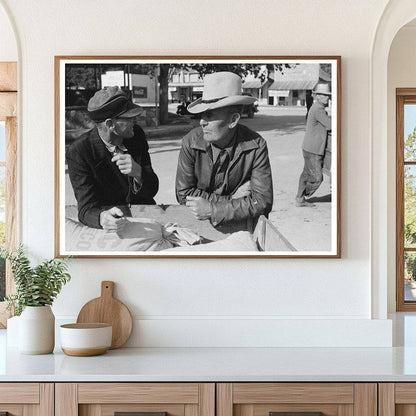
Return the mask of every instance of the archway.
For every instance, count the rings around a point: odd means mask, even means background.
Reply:
[[[374,38],[371,56],[371,95],[370,99],[371,111],[371,142],[372,146],[371,169],[372,180],[371,191],[371,226],[372,232],[371,237],[372,281],[372,319],[387,319],[388,269],[395,251],[389,250],[389,234],[388,230],[389,216],[394,215],[389,208],[388,175],[388,102],[388,58],[391,44],[396,34],[400,28],[416,17],[416,5],[414,0],[392,0],[387,5],[380,19]]]

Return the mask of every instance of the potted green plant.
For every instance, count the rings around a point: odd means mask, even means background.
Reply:
[[[60,292],[62,288],[70,279],[67,262],[68,258],[46,260],[33,268],[23,246],[21,244],[16,250],[8,251],[4,249],[0,249],[0,257],[9,259],[16,287],[16,293],[5,297],[9,310],[13,311],[15,315],[20,316],[19,321],[20,332],[19,339],[19,349],[21,353],[30,354],[44,354],[51,353],[54,348],[54,335],[55,319],[51,307],[52,303]]]

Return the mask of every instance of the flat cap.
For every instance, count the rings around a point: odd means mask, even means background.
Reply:
[[[140,106],[133,104],[129,96],[118,87],[116,86],[109,87],[106,87],[96,92],[92,98],[89,101],[87,109],[91,119],[96,122],[102,122],[109,118],[123,117],[128,118],[135,117],[141,113],[142,109]]]

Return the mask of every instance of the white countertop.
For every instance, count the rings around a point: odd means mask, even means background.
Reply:
[[[69,357],[57,348],[54,354],[44,355],[20,355],[15,348],[7,349],[5,341],[5,331],[0,331],[0,381],[78,382],[112,382],[172,382],[203,381],[207,382],[246,381],[416,381],[416,347],[379,348],[121,348],[96,357]]]
[[[108,351],[105,355],[93,357],[71,357],[64,354],[57,345],[54,354],[44,355],[23,355],[18,353],[16,348],[6,348],[6,330],[0,330],[0,382],[172,382],[235,382],[239,381],[264,382],[303,382],[324,381],[331,382],[342,381],[361,382],[416,381],[416,335],[416,314],[394,314],[395,347],[391,348],[122,348]]]

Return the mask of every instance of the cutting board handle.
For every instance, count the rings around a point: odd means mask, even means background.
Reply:
[[[101,297],[108,298],[112,298],[113,296],[114,286],[115,286],[114,282],[110,281],[102,281],[101,286]]]

